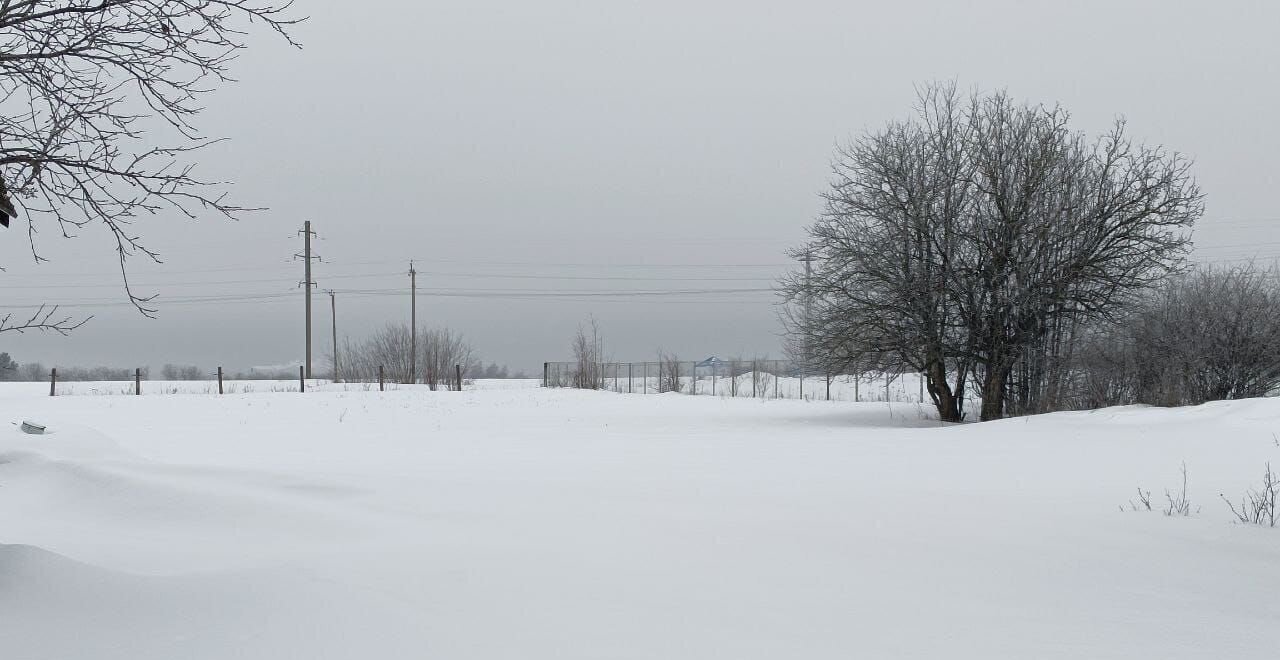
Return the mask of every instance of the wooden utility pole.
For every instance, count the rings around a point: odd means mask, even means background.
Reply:
[[[313,378],[312,367],[312,290],[314,283],[312,278],[311,267],[313,258],[311,248],[311,239],[314,234],[312,230],[310,221],[304,221],[304,227],[300,232],[304,238],[304,250],[302,255],[295,255],[295,258],[300,257],[304,260],[304,278],[303,285],[305,289],[305,378]]]
[[[412,259],[410,265],[409,274],[411,281],[411,335],[409,384],[416,383],[416,338],[417,334],[416,317],[416,273]]]
[[[336,323],[336,304],[335,293],[332,289],[327,291],[331,301],[332,342],[332,379],[335,384],[339,381],[339,361],[337,344]]]

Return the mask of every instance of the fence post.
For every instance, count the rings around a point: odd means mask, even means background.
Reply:
[[[55,396],[56,384],[56,376],[57,372],[56,367],[51,369],[50,386],[50,397]]]
[[[805,372],[803,369],[800,371],[799,388],[799,396],[800,400],[804,401],[804,390]]]
[[[140,387],[141,379],[140,368],[135,368],[135,395],[140,395],[141,391]]]
[[[379,391],[385,391],[384,369],[383,365],[379,365],[378,370],[378,377]]]
[[[826,400],[829,401],[831,400],[831,388],[832,376],[829,372],[826,376]]]
[[[628,363],[628,384],[627,393],[632,395],[633,391],[633,363]]]
[[[299,370],[300,393],[305,393],[305,372],[304,367],[300,365]]]
[[[544,362],[543,375],[543,379],[542,386],[545,388],[549,387],[549,362]]]
[[[218,392],[221,396],[224,392],[223,383],[223,367],[219,366],[217,369],[218,387]]]
[[[463,388],[462,373],[460,364],[455,364],[455,370],[457,387],[457,391],[461,392]]]

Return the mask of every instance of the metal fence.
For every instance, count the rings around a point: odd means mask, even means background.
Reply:
[[[612,362],[580,364],[576,362],[544,362],[542,385],[548,387],[592,389],[628,394],[646,394],[675,393],[729,397],[847,401],[878,401],[928,403],[928,397],[919,373],[885,374],[807,374],[799,364],[788,360],[759,359],[755,360],[705,360],[700,362],[673,360],[638,362]]]

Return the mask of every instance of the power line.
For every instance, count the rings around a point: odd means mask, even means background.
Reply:
[[[773,288],[752,287],[748,288],[707,288],[701,289],[607,290],[497,289],[455,289],[445,288],[417,289],[417,296],[474,299],[560,299],[571,300],[612,299],[629,300],[651,298],[707,297],[720,295],[737,297],[746,294],[775,293]],[[186,296],[162,299],[163,304],[176,305],[196,304],[212,306],[250,302],[269,302],[291,298],[297,294],[291,292],[261,292],[257,293]],[[70,300],[57,306],[66,308],[130,306],[129,302],[113,298]],[[354,297],[371,297],[403,295],[403,290],[398,288],[374,289],[334,289],[333,292]],[[3,309],[26,309],[40,307],[38,302],[0,305]]]

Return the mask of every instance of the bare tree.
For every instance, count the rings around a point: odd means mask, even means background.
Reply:
[[[231,218],[248,209],[228,201],[213,183],[195,176],[191,153],[216,141],[202,136],[195,124],[205,94],[228,80],[230,63],[244,47],[249,25],[263,26],[295,45],[288,30],[301,19],[289,15],[290,2],[274,5],[245,0],[25,0],[0,2],[0,210],[5,222],[20,213],[27,218],[28,241],[35,261],[43,261],[35,238],[41,227],[51,225],[68,238],[90,225],[103,225],[113,238],[127,299],[143,314],[152,315],[151,297],[135,293],[129,285],[126,261],[137,255],[159,262],[159,255],[145,247],[129,225],[140,215],[170,211],[193,219],[200,210]],[[0,330],[39,329],[66,333],[80,324],[42,310],[24,324],[6,318]],[[159,147],[151,135],[162,132],[171,144]]]
[[[571,349],[574,361],[574,371],[572,377],[572,386],[581,389],[603,389],[604,383],[603,364],[603,342],[596,318],[590,317],[586,326],[580,324],[571,343]]]
[[[42,363],[36,362],[28,362],[21,365],[19,370],[20,376],[19,380],[31,382],[47,380],[51,374]]]
[[[1121,122],[1095,142],[1068,128],[1068,114],[1061,108],[1017,104],[1004,92],[961,99],[953,83],[923,88],[914,118],[870,134],[838,151],[824,213],[810,230],[812,240],[801,251],[816,257],[811,279],[797,272],[783,282],[783,293],[791,304],[788,325],[831,364],[856,363],[861,370],[917,371],[925,374],[927,389],[943,421],[963,420],[966,383],[976,381],[982,398],[983,420],[1042,407],[1063,373],[1064,356],[1081,322],[1118,313],[1125,301],[1174,272],[1188,246],[1189,229],[1202,212],[1201,194],[1189,174],[1190,163],[1178,154],[1131,144]],[[811,315],[793,311],[805,303],[811,304]]]
[[[184,365],[166,364],[162,367],[161,373],[163,380],[180,381],[194,381],[203,379],[202,373],[198,366],[192,365]]]

